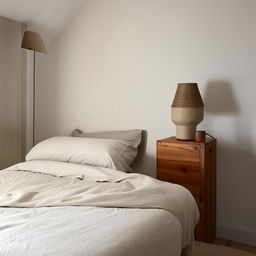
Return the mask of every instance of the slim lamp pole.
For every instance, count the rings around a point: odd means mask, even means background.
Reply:
[[[35,122],[36,106],[35,102],[36,98],[36,84],[35,86],[36,80],[35,78],[36,74],[36,61],[35,56],[36,52],[44,53],[47,54],[47,51],[41,38],[39,34],[35,32],[31,31],[25,31],[24,33],[22,42],[21,47],[22,48],[33,51],[33,118],[32,122],[33,124],[32,138],[33,146],[35,145],[35,130],[36,126]]]
[[[35,144],[35,98],[36,94],[35,81],[35,71],[36,73],[35,64],[36,66],[35,59],[35,49],[33,52],[34,57],[33,55],[33,57],[34,61],[33,59],[33,147]]]

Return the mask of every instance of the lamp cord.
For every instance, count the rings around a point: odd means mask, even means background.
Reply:
[[[206,133],[206,135],[213,139],[215,139],[214,136],[210,135],[212,134]]]

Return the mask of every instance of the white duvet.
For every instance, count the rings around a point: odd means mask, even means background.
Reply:
[[[0,172],[0,255],[9,256],[19,255],[38,256],[48,255],[55,256],[111,256],[120,255],[127,256],[131,255],[135,256],[150,255],[173,256],[180,255],[182,250],[188,248],[193,241],[193,229],[198,220],[198,210],[195,202],[190,192],[178,185],[162,182],[144,175],[136,174],[128,174],[111,169],[51,161],[31,161],[18,164]]]

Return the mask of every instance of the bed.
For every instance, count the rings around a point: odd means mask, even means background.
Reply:
[[[181,186],[160,181],[145,175],[127,172],[136,154],[138,143],[133,144],[130,139],[95,138],[82,135],[75,137],[54,137],[40,143],[33,148],[28,154],[25,162],[14,165],[0,172],[0,255],[9,256],[19,255],[38,256],[129,256],[140,256],[144,255],[153,256],[177,256],[190,254],[194,238],[193,231],[199,217],[197,206],[190,192]]]

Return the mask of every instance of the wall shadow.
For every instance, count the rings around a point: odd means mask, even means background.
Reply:
[[[212,81],[207,83],[205,92],[204,97],[205,109],[206,113],[214,114],[217,115],[221,114],[222,115],[238,115],[239,113],[239,109],[236,98],[232,89],[232,86],[230,82],[226,81]]]
[[[154,167],[155,165],[155,157],[148,154],[146,152],[147,145],[148,133],[146,130],[142,130],[142,139],[140,144],[138,148],[138,152],[136,158],[132,164],[131,167],[134,171],[135,172],[146,174],[150,176],[155,176],[155,170],[151,170],[153,165]]]
[[[238,223],[251,228],[251,220],[255,219],[256,213],[255,197],[256,191],[255,181],[256,179],[256,156],[252,149],[252,145],[248,144],[247,145],[246,149],[239,139],[236,143],[228,144],[219,140],[218,143],[218,156],[217,160],[218,164],[217,168],[218,172],[217,177],[217,185],[218,211],[218,218],[224,222],[234,224]]]
[[[246,226],[250,227],[251,221],[256,215],[256,204],[251,204],[255,200],[256,188],[255,184],[256,178],[256,163],[255,146],[253,142],[253,119],[246,115],[243,115],[239,107],[239,103],[234,91],[232,84],[228,81],[211,81],[206,85],[204,99],[207,124],[208,128],[217,138],[217,217],[221,223],[237,224],[242,226]]]

